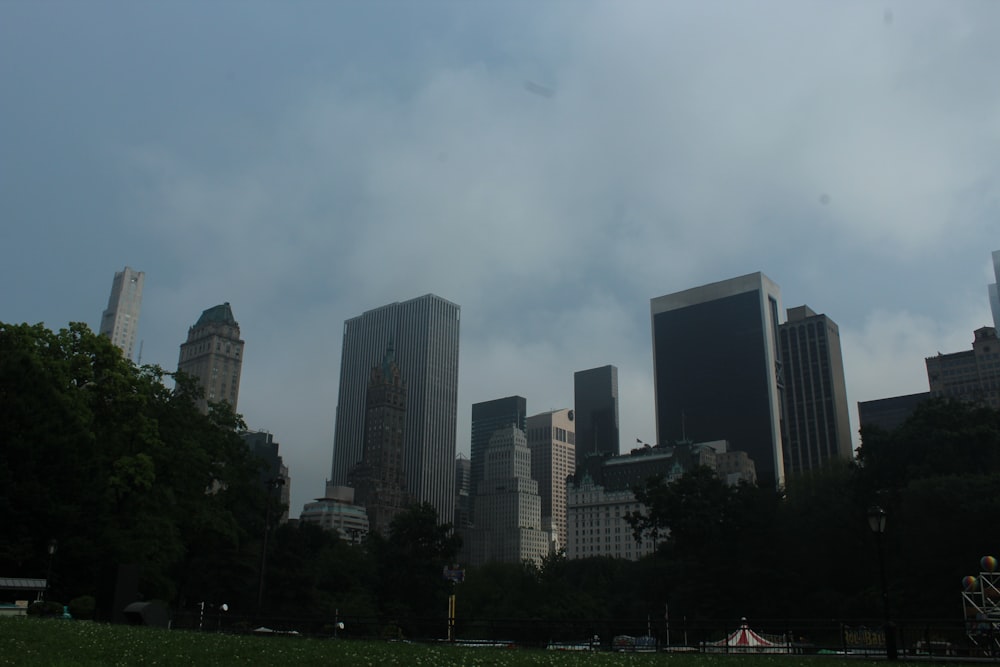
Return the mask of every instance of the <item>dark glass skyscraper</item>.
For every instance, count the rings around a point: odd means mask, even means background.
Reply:
[[[524,432],[526,431],[526,399],[520,396],[510,396],[508,397],[472,404],[470,454],[471,465],[470,490],[473,500],[478,491],[478,484],[484,477],[485,455],[491,438],[495,431],[512,425]]]
[[[651,312],[654,361],[654,385],[658,443],[664,443],[687,439],[697,442],[728,440],[731,449],[745,451],[754,460],[761,487],[783,484],[784,472],[781,432],[782,372],[777,340],[780,305],[780,289],[760,272],[651,299]]]
[[[597,454],[609,454],[616,457],[620,452],[618,393],[618,374],[616,366],[608,365],[600,367],[574,373],[574,395],[576,442],[576,464],[578,469],[587,456]]]
[[[784,460],[786,473],[798,473],[819,467],[833,458],[850,459],[853,453],[844,372],[838,325],[825,315],[818,315],[806,305],[788,309],[788,319],[779,328],[785,399],[783,441]]]
[[[404,464],[407,493],[417,501],[435,505],[440,522],[451,522],[454,515],[454,465],[456,453],[457,399],[460,307],[431,293],[408,301],[389,304],[345,321],[331,479],[335,485],[346,485],[348,473],[362,460],[367,389],[371,367],[379,363],[386,348],[393,343],[400,374],[406,380],[407,404],[404,431]]]

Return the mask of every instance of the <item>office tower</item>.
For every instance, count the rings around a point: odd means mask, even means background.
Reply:
[[[785,474],[799,473],[819,467],[832,458],[851,459],[853,452],[839,331],[838,325],[825,315],[818,315],[807,306],[787,309],[787,321],[779,326],[780,356],[782,362],[785,400],[783,442]]]
[[[531,454],[523,431],[512,424],[493,432],[484,454],[483,478],[476,489],[475,516],[475,528],[467,531],[472,543],[472,566],[478,566],[488,562],[520,563],[528,559],[538,564],[549,552],[551,534],[541,529],[541,500],[538,494],[538,483],[531,478]]]
[[[109,337],[114,345],[122,350],[126,359],[134,360],[134,350],[139,320],[144,279],[144,272],[134,270],[126,266],[123,271],[115,273],[107,307],[102,316],[99,333]]]
[[[759,272],[651,299],[651,318],[653,345],[655,409],[658,442],[687,440],[700,441],[727,440],[733,450],[745,451],[755,463],[759,483],[763,486],[780,486],[784,480],[782,440],[780,430],[782,402],[782,372],[777,339],[781,307],[779,287]]]
[[[404,459],[404,430],[406,410],[406,389],[394,357],[391,341],[381,363],[372,367],[367,393],[364,432],[365,439],[362,460],[348,476],[349,485],[355,489],[355,501],[366,508],[371,530],[388,537],[391,521],[410,503],[405,490]]]
[[[556,549],[564,548],[566,544],[566,481],[575,471],[575,427],[574,410],[562,409],[532,416],[527,419],[527,442],[531,455],[531,476],[538,484],[538,493],[541,499],[541,526],[543,530],[551,531],[556,542]]]
[[[997,330],[992,327],[982,327],[974,332],[973,349],[961,352],[942,354],[925,359],[931,397],[964,401],[1000,410],[1000,356],[1000,341]]]
[[[197,402],[202,412],[207,412],[209,402],[227,402],[233,410],[237,409],[244,345],[244,341],[240,339],[240,328],[233,315],[230,304],[226,303],[204,310],[195,325],[189,328],[187,341],[180,346],[178,370],[197,379],[204,391],[204,397]]]
[[[333,485],[346,485],[348,474],[363,457],[366,394],[371,366],[379,361],[390,339],[394,344],[396,362],[407,386],[407,406],[404,430],[404,465],[407,493],[417,502],[428,502],[436,508],[440,523],[450,523],[454,515],[454,463],[456,452],[457,399],[460,306],[431,294],[407,301],[388,304],[347,320],[344,327],[331,478]]]
[[[460,453],[455,462],[455,510],[453,524],[454,528],[459,531],[465,530],[472,525],[471,490],[470,484],[471,476],[471,461]]]
[[[282,515],[278,518],[281,524],[287,522],[291,482],[288,469],[279,453],[280,449],[279,443],[275,442],[271,433],[264,431],[248,431],[241,434],[242,439],[246,442],[253,456],[261,461],[263,465],[259,472],[259,481],[267,494],[277,494],[277,499],[283,507]]]
[[[513,425],[523,432],[526,428],[526,399],[519,396],[511,396],[503,398],[472,404],[470,453],[471,465],[470,487],[472,491],[472,506],[475,507],[475,498],[479,482],[483,479],[486,450],[495,431]]]
[[[576,464],[578,468],[590,455],[618,455],[620,451],[618,398],[618,375],[616,366],[608,365],[601,367],[575,372],[574,377],[574,394],[576,433]]]
[[[992,260],[994,272],[995,282],[989,285],[988,289],[991,309],[994,324],[994,328],[1000,331],[1000,286],[1000,255],[1000,250],[992,252]]]

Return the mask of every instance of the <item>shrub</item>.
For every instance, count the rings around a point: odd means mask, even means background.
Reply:
[[[69,611],[73,618],[89,620],[93,619],[96,603],[94,596],[85,595],[73,599],[68,603]]]

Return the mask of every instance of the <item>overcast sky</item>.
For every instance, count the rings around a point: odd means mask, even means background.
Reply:
[[[653,297],[760,270],[780,285],[785,308],[806,304],[840,324],[853,429],[857,402],[927,390],[924,356],[970,349],[973,329],[991,323],[986,286],[991,280],[990,251],[1000,248],[1000,50],[998,2],[544,2],[36,2],[3,0],[0,11],[0,321],[98,326],[116,272],[128,265],[147,274],[139,326],[144,361],[175,370],[180,344],[203,310],[228,300],[246,341],[239,410],[252,428],[272,431],[292,476],[292,516],[322,491],[331,461],[343,321],[373,307],[433,292],[462,306],[458,450],[468,453],[471,403],[516,394],[527,397],[529,414],[572,405],[573,371],[611,363],[619,367],[622,444],[655,440],[649,300]]]

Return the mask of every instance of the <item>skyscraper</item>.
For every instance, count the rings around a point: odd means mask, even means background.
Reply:
[[[365,438],[362,461],[348,475],[349,484],[355,489],[355,502],[366,507],[371,529],[387,537],[392,519],[403,510],[409,501],[405,489],[404,462],[404,427],[406,411],[406,390],[390,343],[382,362],[372,368],[366,397]]]
[[[244,347],[245,343],[240,338],[240,328],[233,315],[230,304],[226,303],[204,310],[195,325],[189,328],[187,341],[181,345],[178,366],[179,371],[198,379],[204,391],[204,397],[197,402],[201,410],[207,412],[209,402],[228,402],[235,412],[237,408]]]
[[[103,313],[100,326],[100,334],[108,336],[114,345],[121,349],[126,359],[134,360],[134,350],[139,320],[144,279],[144,272],[134,270],[126,266],[123,271],[115,273],[107,307]]]
[[[819,467],[833,458],[850,459],[853,453],[843,363],[838,327],[827,315],[818,315],[807,306],[787,309],[787,321],[779,326],[780,352],[782,362],[785,400],[783,442],[785,473],[798,473]]]
[[[471,429],[470,452],[471,468],[470,487],[473,500],[472,505],[474,509],[478,484],[484,477],[485,455],[494,431],[513,425],[524,432],[526,428],[526,399],[520,396],[511,396],[473,404],[471,411]]]
[[[552,531],[558,549],[566,546],[566,479],[575,472],[575,418],[573,409],[562,409],[532,416],[527,419],[527,442],[531,455],[531,476],[538,484],[538,493],[541,499],[541,526],[543,530]]]
[[[465,534],[471,538],[471,565],[478,566],[488,562],[520,563],[528,559],[538,564],[549,552],[551,533],[541,530],[541,500],[538,493],[538,483],[531,478],[531,456],[523,431],[512,424],[493,432],[484,455],[483,478],[476,489],[475,528]]]
[[[994,326],[1000,333],[1000,286],[1000,255],[1000,250],[992,252],[992,259],[994,272],[995,282],[989,285],[988,290]]]
[[[651,318],[653,345],[655,408],[658,443],[688,439],[698,442],[727,440],[733,450],[745,451],[755,461],[758,480],[762,486],[781,485],[784,479],[783,452],[780,428],[783,390],[781,362],[777,340],[781,307],[779,286],[759,272],[651,299]]]
[[[616,366],[609,365],[581,371],[574,373],[574,392],[576,439],[576,464],[579,468],[587,456],[598,454],[618,455],[620,450],[618,395],[618,374]]]
[[[408,301],[389,304],[345,321],[335,428],[331,483],[346,486],[348,474],[363,457],[366,395],[371,367],[378,363],[390,341],[394,342],[396,362],[407,386],[407,406],[404,430],[404,465],[407,491],[416,502],[429,502],[435,507],[441,522],[451,522],[454,515],[454,464],[456,451],[457,399],[460,307],[431,293]]]

